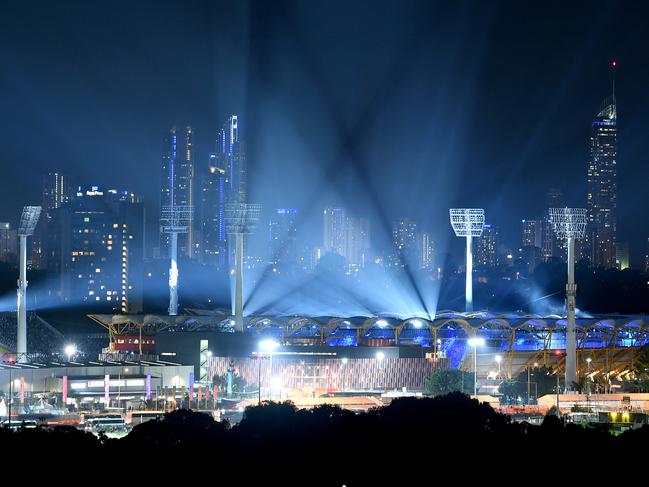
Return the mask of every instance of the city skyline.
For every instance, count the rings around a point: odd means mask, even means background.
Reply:
[[[630,246],[632,264],[642,262],[648,227],[635,228],[630,222],[643,221],[647,203],[641,196],[649,169],[644,160],[647,150],[642,131],[647,106],[643,92],[649,78],[640,46],[644,6],[628,4],[594,5],[586,11],[575,5],[561,5],[561,9],[524,7],[512,2],[473,5],[471,16],[455,5],[436,10],[431,2],[410,2],[404,7],[385,2],[382,17],[368,16],[369,5],[345,6],[345,19],[316,5],[283,3],[283,14],[259,3],[244,3],[217,12],[199,2],[184,7],[169,5],[169,19],[176,15],[186,20],[179,29],[170,29],[165,20],[147,15],[155,6],[145,2],[127,12],[82,5],[88,23],[70,23],[71,8],[55,9],[44,4],[40,28],[24,23],[26,6],[14,5],[16,23],[4,29],[5,46],[13,46],[11,76],[3,74],[1,97],[9,123],[0,157],[8,170],[0,200],[7,213],[1,219],[15,223],[21,205],[40,203],[40,190],[34,182],[52,169],[76,176],[80,183],[127,189],[142,195],[147,205],[156,206],[157,190],[151,180],[160,166],[160,137],[173,125],[194,127],[195,166],[203,165],[225,116],[239,114],[246,137],[249,172],[256,176],[247,189],[251,198],[267,207],[301,208],[303,220],[313,218],[309,207],[346,206],[352,213],[369,217],[376,240],[388,242],[391,222],[405,215],[439,230],[444,228],[446,207],[484,205],[492,223],[499,226],[505,240],[513,240],[520,230],[507,222],[537,217],[543,206],[542,195],[549,187],[561,188],[569,206],[585,206],[587,159],[591,122],[602,99],[611,92],[608,65],[612,58],[619,60],[616,95],[620,119],[618,169],[617,235]],[[434,233],[439,250],[458,247],[454,240]],[[103,24],[125,25],[125,37],[116,40]],[[87,67],[77,76],[69,76],[77,62]],[[557,36],[546,37],[547,25],[555,25]],[[268,191],[289,183],[291,191]],[[46,46],[50,40],[60,48],[51,53]],[[299,27],[290,22],[291,14],[301,19]],[[283,52],[278,66],[268,61]],[[416,19],[430,19],[424,26]]]

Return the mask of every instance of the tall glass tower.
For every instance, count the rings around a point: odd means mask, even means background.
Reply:
[[[589,258],[592,266],[597,267],[609,268],[615,266],[615,249],[617,220],[616,216],[617,202],[617,117],[615,93],[613,84],[613,94],[604,100],[597,115],[591,125],[590,150],[588,166],[588,172],[587,215],[588,227],[586,235],[585,257]]]
[[[161,179],[161,197],[160,202],[161,208],[167,206],[194,206],[194,171],[193,128],[188,126],[181,129],[173,126],[164,139],[164,149]],[[194,257],[197,241],[197,233],[192,219],[189,223],[188,233],[178,235],[178,257]],[[169,256],[169,245],[170,235],[160,231],[160,255],[164,257]]]
[[[338,207],[327,207],[324,211],[324,240],[323,244],[325,252],[334,252],[344,257],[346,256],[346,213],[344,208]]]
[[[247,198],[247,173],[245,151],[239,136],[238,115],[231,115],[227,119],[217,134],[216,149],[217,162],[218,166],[224,169],[226,180],[226,199],[227,203],[245,203]]]

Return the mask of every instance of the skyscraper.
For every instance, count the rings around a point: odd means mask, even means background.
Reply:
[[[419,238],[421,246],[420,249],[420,268],[424,270],[432,270],[434,267],[434,243],[429,233],[423,231]]]
[[[528,219],[524,219],[522,222],[522,233],[521,246],[522,248],[529,247],[541,247],[541,241],[540,226],[538,220]]]
[[[346,239],[347,235],[346,228],[346,216],[344,208],[336,207],[327,207],[324,211],[324,240],[323,245],[325,253],[334,252],[344,257],[346,256]]]
[[[417,224],[407,218],[403,218],[393,223],[393,232],[392,236],[393,244],[394,260],[393,265],[399,267],[408,266],[417,268],[419,263],[419,252],[417,243]]]
[[[227,238],[225,222],[225,205],[226,179],[225,168],[219,165],[219,160],[216,154],[210,154],[207,169],[203,174],[200,203],[199,221],[201,226],[201,248],[204,263],[222,268],[227,266]]]
[[[294,208],[277,208],[273,213],[270,219],[268,228],[270,257],[269,262],[274,265],[283,264],[295,264],[297,260],[297,251],[296,242],[297,234],[296,221],[298,214],[298,210]]]
[[[51,232],[52,227],[56,212],[61,206],[70,201],[72,194],[71,185],[68,176],[58,172],[50,172],[43,177],[42,184],[42,215],[33,237],[31,252],[31,263],[33,268],[42,269],[47,269],[55,272],[59,270],[56,248],[58,244],[56,240],[56,232]]]
[[[499,231],[498,227],[490,224],[485,224],[484,226],[482,235],[475,240],[477,240],[474,252],[474,260],[476,269],[492,269],[498,266],[497,252],[499,241]]]
[[[216,147],[216,152],[218,167],[223,168],[226,177],[225,182],[226,187],[225,198],[227,203],[245,203],[247,199],[247,166],[246,161],[245,148],[240,138],[238,120],[238,115],[231,115],[227,119],[217,134]]]
[[[552,257],[557,258],[567,259],[567,252],[566,241],[558,238],[553,229],[549,219],[549,208],[561,208],[565,206],[565,201],[563,193],[560,189],[554,188],[550,188],[546,194],[545,207],[543,216],[540,220],[541,243],[542,255],[543,259],[546,260]]]
[[[629,246],[627,242],[622,243],[620,242],[616,242],[616,257],[615,255],[616,260],[615,265],[618,269],[623,270],[629,268]]]
[[[368,253],[370,248],[370,227],[369,220],[365,218],[348,217],[346,224],[346,255],[348,265],[358,268],[364,267],[366,262],[369,257]]]
[[[17,231],[11,228],[10,223],[6,222],[0,222],[0,262],[14,265],[17,264],[18,254],[18,240]]]
[[[61,293],[64,300],[75,303],[89,303],[110,308],[114,311],[124,313],[142,312],[142,270],[144,243],[144,206],[137,196],[126,191],[106,190],[97,186],[79,188],[74,199],[60,208],[57,221],[60,225],[61,240],[62,280]]]
[[[617,220],[616,216],[617,204],[617,116],[615,92],[613,87],[613,94],[603,102],[597,115],[591,124],[590,153],[587,175],[588,192],[587,197],[587,212],[588,224],[586,236],[585,257],[589,258],[592,266],[610,268],[615,264],[615,251]]]
[[[160,204],[161,208],[166,206],[183,207],[194,207],[195,178],[193,140],[193,131],[191,127],[180,128],[172,127],[164,139],[164,151],[161,178],[161,193]],[[196,230],[193,217],[189,222],[187,234],[178,234],[178,257],[194,257],[198,251]],[[164,258],[168,257],[170,237],[168,233],[163,232],[161,226],[160,233],[160,255]]]

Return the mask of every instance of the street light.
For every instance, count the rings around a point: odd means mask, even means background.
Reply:
[[[270,359],[269,368],[269,400],[272,399],[271,392],[271,383],[270,385],[273,370],[272,365],[272,355],[274,350],[279,347],[279,343],[272,339],[265,339],[260,342],[259,345],[260,350],[268,354]],[[260,403],[261,391],[261,378],[259,373],[259,401]],[[261,368],[261,363],[259,367]]]
[[[72,358],[72,356],[76,355],[77,351],[77,349],[75,345],[71,344],[65,346],[64,352],[67,357],[68,362],[70,362]]]
[[[475,336],[477,337],[472,337],[468,339],[468,344],[473,347],[474,353],[474,396],[477,395],[477,346],[484,346],[485,342],[484,338],[479,337]]]
[[[530,370],[530,366],[528,363],[527,368],[527,376],[528,374],[527,383],[527,402],[528,406],[530,404],[531,384]],[[538,386],[536,382],[535,383],[535,397],[538,401]],[[533,366],[534,368],[538,367],[538,363],[534,362]]]

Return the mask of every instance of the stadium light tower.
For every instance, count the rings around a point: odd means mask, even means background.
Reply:
[[[41,206],[25,206],[23,210],[18,231],[18,235],[20,238],[20,264],[17,294],[17,354],[21,362],[26,362],[27,344],[26,303],[26,289],[28,283],[26,277],[27,255],[27,237],[33,235],[34,231],[39,219],[41,211]]]
[[[243,269],[244,235],[253,233],[258,222],[261,209],[261,204],[231,203],[226,205],[225,213],[226,221],[226,229],[229,234],[235,237],[236,246],[235,253],[235,301],[234,305],[235,327],[235,331],[244,332],[243,313]]]
[[[470,208],[462,209],[450,209],[450,220],[453,229],[457,237],[466,237],[466,282],[465,286],[466,292],[466,305],[465,309],[468,313],[473,311],[472,280],[473,257],[472,256],[472,238],[481,236],[483,231],[485,222],[484,209]]]
[[[566,286],[566,304],[567,316],[566,347],[565,390],[571,390],[572,384],[577,381],[576,346],[576,319],[575,315],[576,287],[574,275],[575,247],[575,240],[584,236],[587,220],[585,208],[569,208],[549,208],[549,215],[550,221],[558,238],[566,239],[568,246],[568,282]]]
[[[170,254],[169,287],[170,295],[168,312],[170,316],[176,316],[178,311],[178,275],[179,275],[177,263],[178,257],[178,234],[183,233],[188,233],[189,225],[193,215],[193,207],[185,205],[175,205],[162,206],[160,222],[163,232],[170,235]]]

